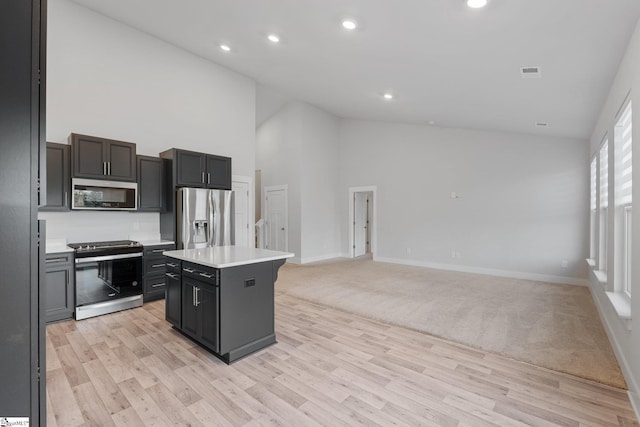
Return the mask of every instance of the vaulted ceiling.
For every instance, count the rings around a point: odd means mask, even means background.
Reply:
[[[461,0],[73,0],[80,4],[252,78],[267,89],[258,93],[306,101],[340,117],[427,124],[450,127],[520,132],[583,138],[589,137],[640,14],[640,0],[490,0],[486,9],[469,9]],[[520,68],[540,66],[541,78],[521,78]],[[346,31],[340,23],[345,17],[358,21],[358,29]],[[267,39],[268,34],[277,34],[282,41],[274,43]],[[391,101],[381,96],[388,91],[394,95]],[[220,49],[220,44],[228,44],[230,52]],[[274,102],[259,102],[258,105],[273,106]],[[260,121],[266,114],[258,112]],[[535,123],[548,123],[546,128]]]

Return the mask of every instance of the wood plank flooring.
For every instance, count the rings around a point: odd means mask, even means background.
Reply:
[[[172,329],[164,319],[164,301],[154,302],[139,308],[76,322],[71,320],[47,326],[47,421],[49,426],[263,426],[526,426],[639,426],[625,391],[447,342],[415,331],[385,324],[281,294],[276,297],[276,326],[277,344],[228,366]]]

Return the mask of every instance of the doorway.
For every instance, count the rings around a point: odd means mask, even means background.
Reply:
[[[349,221],[350,253],[352,258],[375,254],[376,244],[375,199],[376,189],[375,185],[367,187],[354,187],[349,189]]]
[[[264,215],[266,231],[266,248],[279,251],[288,251],[288,185],[275,186],[265,187],[264,196]]]
[[[234,219],[235,245],[242,247],[251,247],[251,235],[250,220],[252,216],[250,214],[250,198],[251,178],[243,176],[234,176],[232,180],[232,189],[234,192]]]

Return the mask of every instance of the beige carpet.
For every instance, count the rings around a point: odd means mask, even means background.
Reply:
[[[449,340],[508,356],[512,358],[613,386],[626,389],[626,385],[594,304],[588,288],[422,268],[375,262],[369,259],[357,259],[326,262],[303,266],[288,264],[281,268],[275,290],[385,322],[407,327]]]

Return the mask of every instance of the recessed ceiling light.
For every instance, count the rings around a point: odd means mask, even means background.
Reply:
[[[351,19],[345,19],[342,21],[342,25],[345,29],[350,30],[355,30],[358,26],[357,22],[355,20]]]
[[[391,100],[395,97],[394,96],[392,93],[388,92],[387,92],[383,94],[383,98],[386,100]]]
[[[467,6],[474,9],[481,8],[485,7],[487,4],[487,0],[466,0]]]
[[[229,45],[225,44],[220,44],[219,46],[221,50],[226,51],[224,52],[228,52],[232,50],[231,49]]]
[[[273,43],[278,43],[280,42],[280,38],[277,35],[273,34],[269,34],[267,38],[269,38],[267,39]]]

